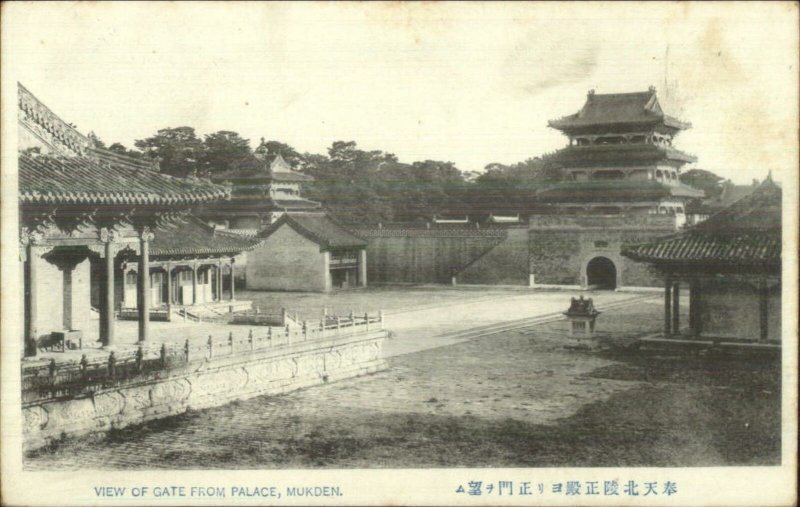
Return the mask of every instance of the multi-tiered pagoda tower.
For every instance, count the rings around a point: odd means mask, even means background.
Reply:
[[[675,232],[686,223],[686,201],[702,196],[703,192],[681,183],[679,177],[682,166],[697,159],[673,147],[674,136],[691,125],[664,113],[658,101],[655,87],[644,92],[613,94],[600,94],[590,91],[583,106],[577,113],[549,122],[549,126],[563,132],[569,139],[569,145],[555,153],[554,160],[563,170],[565,177],[563,181],[540,192],[537,198],[549,208],[545,213],[529,217],[530,284],[540,286],[551,285],[611,289],[627,286],[657,286],[662,283],[654,274],[621,256],[619,251],[628,244],[646,242]]]
[[[681,183],[679,179],[681,168],[688,163],[695,162],[696,158],[673,147],[673,140],[680,131],[690,128],[691,124],[679,120],[664,113],[658,101],[655,88],[651,87],[647,92],[612,94],[596,94],[592,89],[588,94],[585,104],[577,113],[549,122],[549,126],[563,132],[569,139],[569,146],[555,153],[555,162],[563,167],[566,180],[540,193],[540,200],[553,206],[558,213],[631,214],[656,214],[675,215],[682,224],[687,200],[702,196],[702,192]]]

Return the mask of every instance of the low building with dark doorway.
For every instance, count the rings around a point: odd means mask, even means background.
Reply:
[[[247,289],[258,290],[327,292],[331,290],[367,286],[367,259],[366,250],[367,242],[323,213],[311,214],[285,214],[273,224],[258,235],[259,242],[248,254],[246,270]]]

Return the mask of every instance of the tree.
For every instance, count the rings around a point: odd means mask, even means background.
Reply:
[[[293,168],[297,170],[303,170],[307,165],[306,155],[301,154],[288,144],[273,140],[267,141],[262,136],[259,146],[255,149],[255,153],[261,155],[275,155],[280,154],[285,161]]]
[[[197,175],[201,160],[205,152],[205,144],[196,136],[194,128],[185,126],[181,127],[160,129],[154,136],[141,140],[135,141],[135,146],[145,152],[147,156],[160,160],[161,171],[170,175],[179,176]]]
[[[105,148],[109,151],[117,154],[134,158],[139,158],[143,156],[143,153],[137,150],[131,150],[126,148],[125,146],[118,142],[116,142]]]
[[[714,198],[720,195],[723,189],[722,185],[724,178],[720,177],[712,172],[701,169],[693,169],[680,174],[680,181],[683,183],[704,191],[706,198]]]
[[[305,155],[306,165],[302,171],[314,177],[315,181],[309,185],[307,194],[310,198],[321,201],[332,213],[347,221],[372,222],[391,220],[393,215],[391,205],[375,177],[382,165],[398,161],[394,155],[377,150],[371,151],[360,150],[354,141],[336,141],[328,150],[328,156],[320,155]]]
[[[521,162],[510,165],[495,163],[487,165],[483,174],[476,178],[474,186],[469,193],[469,199],[479,214],[487,215],[494,212],[515,213],[524,213],[533,209],[536,205],[536,195],[539,190],[563,178],[563,169],[553,162],[552,155],[546,154],[540,157],[533,157]]]
[[[377,185],[383,183],[378,190],[388,200],[392,203],[395,219],[404,221],[428,220],[435,215],[450,214],[455,209],[463,209],[459,202],[466,185],[462,174],[452,162],[428,160],[409,164],[393,162],[382,165],[376,179]]]
[[[200,159],[199,167],[202,175],[210,175],[216,173],[225,173],[251,166],[254,161],[254,156],[249,144],[249,140],[243,138],[236,132],[224,130],[205,135],[203,153]]]

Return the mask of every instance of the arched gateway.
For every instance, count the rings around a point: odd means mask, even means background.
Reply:
[[[586,268],[587,284],[590,288],[613,290],[617,288],[617,271],[616,267],[612,261],[606,257],[598,256],[589,261]]]

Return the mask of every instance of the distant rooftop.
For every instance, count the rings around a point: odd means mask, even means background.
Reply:
[[[280,153],[275,154],[262,155],[256,155],[253,161],[246,167],[214,174],[212,176],[212,180],[217,181],[243,179],[261,179],[269,181],[292,182],[300,183],[314,181],[313,177],[295,170],[287,163]]]
[[[259,238],[267,238],[285,224],[326,250],[341,248],[351,248],[355,247],[362,248],[366,246],[366,241],[359,237],[327,215],[321,213],[315,214],[287,214],[283,215],[273,224],[258,235]]]

